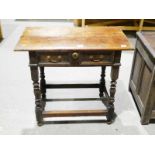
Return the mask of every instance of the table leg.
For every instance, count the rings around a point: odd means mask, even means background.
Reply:
[[[36,106],[35,108],[36,116],[37,121],[39,126],[41,126],[43,122],[43,118],[42,114],[43,110],[43,107],[41,99],[41,93],[38,80],[39,80],[39,78],[38,67],[36,66],[32,66],[30,67],[31,73],[31,77],[33,82],[33,86],[35,98],[35,102]]]
[[[119,72],[119,66],[112,66],[111,73],[111,79],[110,94],[109,108],[108,111],[109,111],[107,117],[108,122],[112,122],[112,121],[114,117],[114,103],[115,99],[116,87],[117,82],[116,82],[118,78]]]
[[[40,67],[40,78],[41,78],[40,82],[40,86],[42,97],[44,100],[46,97],[46,82],[45,78],[44,67]]]
[[[103,97],[103,93],[105,89],[105,71],[106,67],[104,66],[102,66],[101,69],[101,77],[100,81],[99,94],[100,97]]]

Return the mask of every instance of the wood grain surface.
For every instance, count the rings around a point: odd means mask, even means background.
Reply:
[[[150,53],[153,58],[154,60],[155,58],[155,41],[154,43],[155,39],[155,31],[148,31],[146,32],[138,32],[137,34],[139,38],[147,49],[148,49],[149,53],[149,55]]]
[[[103,115],[107,114],[107,110],[68,110],[62,111],[63,110],[59,111],[44,111],[43,113],[43,117],[62,117],[77,116],[105,116]]]
[[[151,119],[155,118],[154,116],[155,108],[155,32],[151,32],[147,31],[149,32],[138,32],[137,35],[137,39],[133,63],[130,80],[129,88],[137,106],[140,113],[141,119],[141,124],[145,125],[150,123]]]
[[[30,27],[26,28],[19,41],[15,49],[15,51],[49,51],[64,50],[62,51],[71,50],[80,50],[84,51],[93,50],[91,51],[98,50],[119,50],[117,51],[124,50],[129,50],[133,49],[127,38],[123,32],[120,29],[112,27],[83,27],[85,28],[77,27]]]

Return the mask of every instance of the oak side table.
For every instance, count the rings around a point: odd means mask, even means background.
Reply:
[[[116,80],[118,79],[121,55],[121,50],[129,50],[133,48],[128,41],[127,37],[124,34],[120,29],[112,27],[87,27],[83,28],[73,27],[29,27],[26,28],[17,45],[15,51],[21,52],[24,51],[28,51],[29,55],[30,65],[29,63],[32,78],[35,98],[35,109],[37,122],[39,126],[45,122],[43,118],[50,117],[55,117],[78,116],[106,116],[108,124],[112,122],[114,117],[114,100],[116,89]],[[106,109],[104,110],[83,110],[61,111],[45,111],[45,106],[47,101],[53,101],[54,99],[49,100],[46,96],[46,90],[52,88],[99,88],[99,99],[105,105]],[[47,84],[45,79],[44,67],[87,67],[100,66],[102,71],[100,83],[96,84]],[[109,92],[107,91],[105,83],[105,70],[107,66],[111,66],[111,84]],[[40,79],[39,76],[39,68],[40,70]],[[93,100],[97,100],[96,98]]]

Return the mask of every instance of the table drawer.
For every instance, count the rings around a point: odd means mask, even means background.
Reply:
[[[97,52],[93,53],[89,53],[85,54],[85,52],[82,56],[81,65],[93,65],[91,66],[96,65],[100,65],[109,64],[113,63],[114,59],[114,54],[115,53],[111,52],[95,53]]]
[[[63,54],[65,53],[42,53],[44,54],[40,54],[39,57],[39,63],[41,64],[54,65],[52,66],[59,65],[61,66],[66,65],[70,65],[69,54],[67,53]]]
[[[101,65],[112,64],[114,59],[114,53],[112,52],[89,52],[91,53],[85,52],[81,52],[76,51],[72,52],[52,53],[53,52],[43,53],[39,54],[39,63],[42,64],[46,64],[52,66],[97,66]]]

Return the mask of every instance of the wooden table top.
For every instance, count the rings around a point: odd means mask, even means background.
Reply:
[[[129,50],[133,49],[127,38],[123,32],[120,29],[112,27],[83,27],[85,28],[79,27],[29,27],[27,28],[26,28],[17,45],[15,49],[15,51],[42,51],[71,50],[110,50]]]

